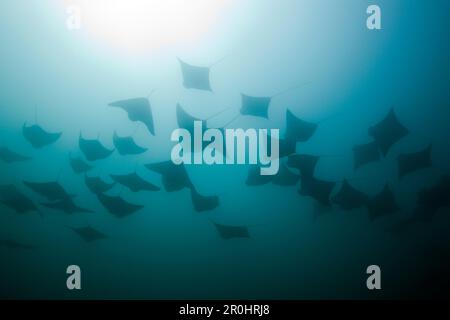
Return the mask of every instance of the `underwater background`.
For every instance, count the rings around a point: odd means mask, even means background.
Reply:
[[[39,209],[19,215],[11,206],[0,204],[0,298],[127,299],[294,299],[437,298],[449,296],[450,218],[448,207],[441,207],[432,218],[397,233],[391,228],[414,214],[419,191],[435,186],[449,171],[450,69],[449,0],[420,1],[308,0],[231,0],[202,2],[168,1],[173,7],[161,7],[161,1],[127,1],[112,12],[81,1],[9,0],[0,2],[0,146],[31,159],[23,161],[0,161],[0,186],[13,185]],[[388,184],[400,209],[393,214],[371,219],[365,207],[345,211],[337,205],[319,206],[314,198],[300,195],[301,182],[289,187],[270,183],[259,186],[246,185],[249,166],[186,166],[190,180],[201,195],[219,197],[219,205],[202,213],[194,209],[189,188],[169,193],[163,187],[160,175],[146,168],[147,164],[170,160],[172,130],[177,129],[177,103],[200,120],[221,113],[207,122],[213,126],[224,126],[239,113],[242,93],[255,96],[273,96],[267,118],[239,116],[228,128],[280,128],[281,137],[285,134],[287,109],[303,120],[319,125],[310,140],[296,144],[296,153],[320,156],[314,175],[323,180],[337,182],[332,194],[336,194],[343,179],[373,198]],[[122,175],[134,172],[162,190],[134,192],[117,184],[106,193],[145,207],[123,218],[111,214],[85,185],[85,175],[112,183],[110,175]],[[395,143],[381,159],[354,169],[354,146],[372,142],[368,129],[383,120],[392,109],[409,134]],[[79,137],[99,140],[107,149],[114,149],[113,134],[132,137],[139,146],[149,149],[143,154],[122,156],[116,150],[106,159],[88,161],[79,146]],[[67,214],[41,205],[48,201],[23,183],[58,181],[78,205],[93,212]],[[144,125],[131,121],[123,110],[109,106],[111,102],[138,97],[149,97],[155,134],[151,135]],[[194,66],[210,66],[211,91],[185,88],[179,59]],[[422,151],[431,144],[432,165],[398,178],[398,155]],[[24,122],[62,135],[56,142],[35,149],[23,135]],[[369,291],[366,287],[366,268],[374,263],[382,269],[382,291]],[[82,269],[82,291],[66,289],[66,268],[73,263]],[[368,30],[366,9],[372,3],[382,7],[382,30]],[[221,238],[215,224],[248,227],[249,237]],[[67,7],[74,4],[81,7],[81,29],[67,29]],[[92,227],[107,238],[86,242],[72,228]],[[83,174],[76,174],[70,164],[71,157],[79,157],[94,168]],[[117,25],[94,15],[126,13],[130,14]]]

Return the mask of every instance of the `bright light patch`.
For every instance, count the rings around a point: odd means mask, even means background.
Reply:
[[[146,51],[184,42],[191,42],[207,32],[217,20],[219,14],[231,0],[71,0],[66,0],[66,5],[78,6],[81,14],[81,29],[95,40],[101,40],[128,51]]]

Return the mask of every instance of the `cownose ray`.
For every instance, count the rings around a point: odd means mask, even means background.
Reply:
[[[160,189],[159,187],[145,180],[135,172],[132,173],[123,175],[110,175],[111,179],[116,182],[126,187],[132,191],[132,192],[147,191],[159,191]]]
[[[115,147],[119,154],[124,156],[127,155],[136,155],[141,154],[147,151],[147,148],[140,147],[140,146],[136,144],[136,143],[132,137],[122,137],[118,135],[116,131],[114,131],[113,139],[113,143]]]
[[[80,132],[79,139],[79,147],[82,152],[88,161],[95,161],[107,158],[108,157],[114,152],[114,149],[108,149],[104,146],[103,146],[99,140],[95,139],[84,139]]]
[[[313,136],[317,129],[318,125],[314,123],[303,120],[294,115],[290,110],[286,110],[286,128],[285,139],[290,140],[297,142],[305,142],[309,140]]]
[[[108,183],[104,181],[99,177],[90,177],[86,175],[85,176],[85,183],[88,188],[91,192],[95,194],[104,193],[110,190],[115,184],[115,182],[109,183]]]
[[[375,125],[369,128],[368,132],[370,136],[374,139],[383,155],[386,156],[392,146],[404,137],[409,134],[409,130],[400,123],[397,116],[392,108],[384,119]]]
[[[22,129],[22,133],[24,137],[35,149],[39,149],[43,147],[54,143],[60,138],[62,134],[61,132],[55,133],[47,132],[40,126],[36,124],[29,126],[24,122]]]
[[[75,196],[66,192],[63,186],[57,181],[39,182],[23,181],[23,184],[36,193],[46,198],[50,201],[54,201],[61,200],[68,198],[72,198]]]
[[[297,169],[302,177],[310,177],[314,176],[315,169],[320,158],[320,157],[315,155],[299,154],[291,154],[288,158],[287,165],[288,167]]]
[[[0,147],[0,160],[1,160],[6,163],[10,163],[21,162],[26,161],[31,159],[31,158],[20,154],[13,151],[6,147]]]
[[[111,196],[101,193],[96,194],[98,199],[105,209],[110,213],[118,218],[122,218],[130,215],[140,210],[145,207],[143,205],[139,205],[128,202],[119,196]]]
[[[159,174],[162,176],[162,183],[164,187],[167,192],[172,192],[179,191],[185,188],[192,188],[193,185],[189,177],[186,169],[183,164],[179,165],[175,165],[171,160],[155,163],[145,165],[146,168]]]
[[[65,199],[58,200],[53,202],[41,203],[42,206],[52,209],[56,210],[61,211],[68,214],[81,213],[93,213],[93,211],[89,209],[83,208],[79,206],[74,202],[72,198],[63,198]]]
[[[338,192],[331,199],[334,204],[338,205],[341,209],[346,210],[351,210],[359,208],[366,206],[369,198],[366,194],[360,191],[355,188],[346,180],[344,180]]]
[[[187,89],[194,89],[206,91],[212,91],[210,83],[210,67],[195,66],[187,63],[178,58],[181,68],[183,80],[183,86]]]
[[[215,222],[212,222],[216,230],[221,238],[227,240],[235,238],[250,238],[250,236],[249,231],[247,226],[237,226],[220,224]]]
[[[15,240],[7,239],[0,239],[0,247],[4,247],[10,249],[30,250],[36,249],[40,247],[37,246],[23,243]]]
[[[136,122],[140,122],[144,124],[152,135],[155,135],[154,123],[153,118],[152,112],[151,105],[148,98],[144,98],[135,98],[123,100],[116,101],[109,104],[109,106],[114,107],[120,108],[127,112],[129,120]]]
[[[336,182],[322,180],[317,178],[313,176],[303,176],[301,179],[301,185],[298,191],[300,195],[310,197],[314,199],[320,203],[325,206],[331,206],[330,196],[336,184]]]
[[[355,170],[370,163],[380,161],[381,158],[378,143],[374,142],[363,144],[353,146],[353,161]]]
[[[92,242],[103,239],[107,238],[109,237],[105,234],[89,226],[87,227],[69,227],[72,231],[82,238],[85,241],[89,243]]]
[[[215,196],[209,196],[201,195],[194,187],[190,189],[191,193],[191,198],[194,208],[195,211],[198,212],[212,211],[213,210],[219,206],[219,197],[214,195]]]
[[[386,216],[392,215],[399,211],[400,209],[399,205],[397,204],[395,196],[387,183],[382,191],[374,196],[369,198],[366,205],[369,213],[369,217],[372,221],[380,218]]]
[[[407,175],[417,171],[431,167],[432,163],[431,154],[432,148],[431,144],[424,149],[420,151],[414,153],[404,154],[400,154],[398,157],[398,170],[399,178],[402,178]]]
[[[72,157],[69,153],[69,163],[73,171],[77,174],[85,173],[93,169],[94,167],[86,162],[82,157]]]
[[[30,212],[39,212],[39,210],[32,200],[22,193],[16,186],[12,185],[0,185],[0,203],[12,209],[17,213],[22,214]]]

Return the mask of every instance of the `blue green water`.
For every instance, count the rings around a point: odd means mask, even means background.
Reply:
[[[84,206],[96,212],[70,215],[43,208],[43,218],[36,213],[20,215],[0,204],[0,237],[38,246],[34,251],[0,247],[0,298],[128,298],[163,299],[236,298],[307,299],[330,298],[405,298],[438,294],[428,279],[442,259],[428,258],[435,248],[449,247],[450,217],[444,209],[431,223],[421,224],[399,237],[385,231],[396,222],[411,214],[418,190],[432,184],[449,171],[450,67],[449,19],[450,2],[446,1],[375,0],[382,10],[382,30],[371,31],[366,28],[366,7],[374,1],[344,0],[233,1],[221,10],[205,32],[192,41],[177,41],[137,52],[122,50],[120,43],[104,41],[85,30],[67,31],[65,8],[57,1],[6,0],[0,3],[0,145],[31,157],[31,161],[9,164],[0,162],[0,184],[14,184],[35,203],[43,202],[42,198],[23,186],[22,180],[41,181],[57,179]],[[223,125],[239,111],[241,92],[257,96],[268,96],[305,82],[309,84],[274,98],[270,106],[268,120],[240,117],[230,127],[277,128],[284,134],[286,108],[307,121],[322,122],[312,140],[297,144],[297,153],[334,155],[320,160],[316,173],[319,178],[337,181],[350,177],[355,186],[373,196],[389,182],[402,209],[394,215],[371,222],[365,209],[347,212],[334,208],[330,214],[314,218],[314,199],[299,196],[297,187],[245,186],[248,166],[188,166],[189,177],[203,195],[220,195],[220,206],[209,213],[194,212],[188,189],[170,194],[164,191],[135,193],[115,187],[110,194],[119,194],[132,203],[144,204],[146,208],[120,220],[107,212],[85,186],[82,175],[75,175],[69,165],[69,153],[80,156],[77,137],[96,138],[111,149],[113,131],[130,136],[150,150],[143,155],[122,157],[116,151],[111,157],[94,163],[95,167],[89,175],[99,175],[108,180],[108,174],[124,174],[135,170],[153,184],[161,185],[160,176],[144,168],[145,164],[170,159],[170,134],[177,126],[175,112],[177,102],[201,119],[227,108],[231,109],[213,120],[216,126]],[[386,159],[353,171],[352,146],[371,141],[366,129],[381,120],[392,107],[411,134],[394,145]],[[156,136],[133,123],[118,109],[108,107],[108,103],[122,99],[149,96],[151,101]],[[417,151],[433,144],[433,167],[413,174],[400,181],[397,177],[396,159],[399,154]],[[207,66],[225,58],[211,69],[212,92],[184,89],[178,58],[195,65]],[[55,144],[36,150],[22,137],[23,122],[40,124],[49,131],[64,133]],[[224,240],[219,237],[211,221],[234,225],[249,225],[250,238]],[[374,293],[366,289],[366,267],[372,264],[380,265],[383,272],[383,291]],[[107,239],[87,244],[66,226],[91,226],[108,235]],[[82,272],[82,291],[69,291],[66,287],[66,267],[71,264],[80,265]]]

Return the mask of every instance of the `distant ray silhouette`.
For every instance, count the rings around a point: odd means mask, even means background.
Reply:
[[[26,196],[21,192],[13,185],[0,185],[0,203],[12,209],[17,213],[23,214],[30,212],[39,212],[39,211],[35,204]]]
[[[380,122],[374,126],[369,129],[369,135],[373,137],[383,155],[385,156],[393,145],[404,137],[409,134],[409,130],[402,125],[399,121],[393,109],[391,109],[388,115]]]
[[[297,117],[289,110],[287,110],[286,115],[286,130],[285,139],[290,140],[297,142],[305,142],[309,140],[313,136],[316,131],[318,126],[317,124],[305,121]]]
[[[311,177],[314,175],[315,169],[320,158],[319,156],[310,155],[302,154],[293,154],[289,156],[287,164],[287,165],[292,168],[298,169],[302,177]]]
[[[74,157],[74,158],[70,156],[69,162],[72,169],[76,174],[85,173],[93,169],[95,167],[85,162],[82,158],[83,157]]]
[[[10,249],[32,250],[38,248],[38,246],[27,244],[22,243],[14,240],[8,239],[0,239],[0,247],[4,247]]]
[[[269,183],[273,181],[273,176],[271,175],[261,175],[260,169],[262,168],[258,165],[254,165],[250,166],[245,184],[248,186],[259,186],[264,185]]]
[[[80,133],[79,140],[79,145],[80,149],[83,153],[88,161],[95,161],[107,158],[108,157],[114,152],[114,149],[110,150],[103,146],[100,142],[101,141],[95,140],[83,139]]]
[[[111,189],[115,184],[115,182],[111,183],[104,182],[100,177],[89,177],[85,175],[85,183],[89,190],[94,194],[103,193]]]
[[[240,111],[241,115],[248,115],[268,119],[268,111],[271,101],[272,97],[256,97],[250,96],[243,94],[241,94],[242,103]]]
[[[180,64],[183,78],[183,86],[187,89],[195,89],[207,91],[212,91],[210,83],[210,67],[201,67],[188,64],[184,62],[180,59],[178,59]]]
[[[199,193],[198,192],[195,188],[191,188],[191,199],[194,206],[195,211],[200,212],[209,211],[213,210],[219,206],[219,197],[217,196],[204,196]]]
[[[280,164],[279,170],[277,174],[273,176],[272,183],[279,186],[293,186],[297,184],[300,179],[300,175],[298,175],[292,172],[287,168],[285,164],[281,163]]]
[[[417,205],[420,210],[416,211],[416,216],[421,220],[426,220],[431,221],[435,214],[442,208],[450,206],[450,176],[443,176],[434,186],[424,189],[419,192],[417,201]]]
[[[107,236],[103,233],[91,227],[71,227],[69,228],[73,231],[85,241],[88,242],[92,242],[103,239],[107,238]]]
[[[58,200],[54,202],[45,203],[41,203],[42,206],[52,209],[57,210],[64,212],[68,214],[81,213],[90,213],[94,212],[92,210],[83,208],[75,204],[73,200],[70,198],[63,198],[65,199]]]
[[[106,210],[110,213],[117,217],[122,218],[126,216],[130,215],[142,209],[145,206],[133,204],[126,201],[119,196],[109,196],[98,192],[97,197]]]
[[[402,154],[398,156],[398,172],[400,179],[407,175],[414,172],[431,167],[432,164],[431,155],[432,146],[430,144],[428,147],[421,151],[414,153],[406,154]]]
[[[143,148],[137,145],[132,137],[121,137],[117,135],[117,134],[115,130],[113,138],[113,143],[115,147],[120,155],[136,155],[141,154],[147,151],[147,148]]]
[[[372,221],[381,217],[391,215],[395,213],[400,210],[400,209],[396,201],[394,193],[390,189],[387,184],[380,193],[369,199],[367,203],[367,207],[369,212],[369,217]]]
[[[135,172],[132,172],[134,173],[123,175],[111,175],[111,178],[116,182],[126,187],[132,191],[132,192],[147,191],[159,191],[160,189],[159,187],[147,181],[142,178]]]
[[[39,149],[50,144],[54,143],[61,137],[62,133],[51,133],[46,131],[36,124],[35,125],[27,126],[25,122],[21,130],[25,138],[34,148]]]
[[[73,198],[74,196],[67,193],[63,187],[57,181],[43,182],[33,182],[23,181],[24,185],[31,189],[36,193],[46,198],[50,201],[54,201],[69,198]]]
[[[375,141],[370,143],[364,144],[354,146],[353,148],[354,168],[355,170],[363,166],[372,162],[376,162],[380,160],[380,153],[378,145]]]
[[[336,184],[335,182],[320,180],[312,176],[306,176],[301,178],[301,186],[299,190],[299,194],[303,196],[307,196],[311,197],[322,204],[322,205],[329,206],[331,205],[330,200],[330,196]]]
[[[158,173],[162,175],[162,182],[165,189],[168,192],[180,191],[184,188],[192,188],[192,183],[187,173],[186,169],[184,165],[176,165],[171,161],[164,161],[164,162],[148,164],[145,167],[150,170]]]
[[[248,227],[244,226],[233,226],[220,224],[213,222],[214,225],[218,233],[221,238],[227,240],[235,238],[250,238],[250,233],[249,235]]]
[[[194,133],[194,121],[202,121],[202,130],[203,132],[206,128],[206,121],[202,120],[198,118],[194,117],[184,110],[182,106],[179,104],[177,104],[176,111],[177,121],[179,128],[185,129],[191,133],[192,136]]]
[[[21,162],[26,161],[31,159],[30,157],[24,156],[15,152],[11,150],[6,147],[0,147],[0,160],[1,160],[7,163]]]
[[[342,184],[341,188],[336,195],[332,198],[332,202],[338,205],[341,209],[346,210],[351,210],[362,207],[366,206],[369,198],[367,195],[350,185],[347,180],[344,180]]]
[[[130,99],[122,100],[110,103],[109,106],[113,107],[117,107],[122,109],[127,112],[129,120],[134,122],[138,121],[144,123],[151,134],[155,136],[155,132],[153,118],[150,102],[149,102],[148,98],[136,98]]]

